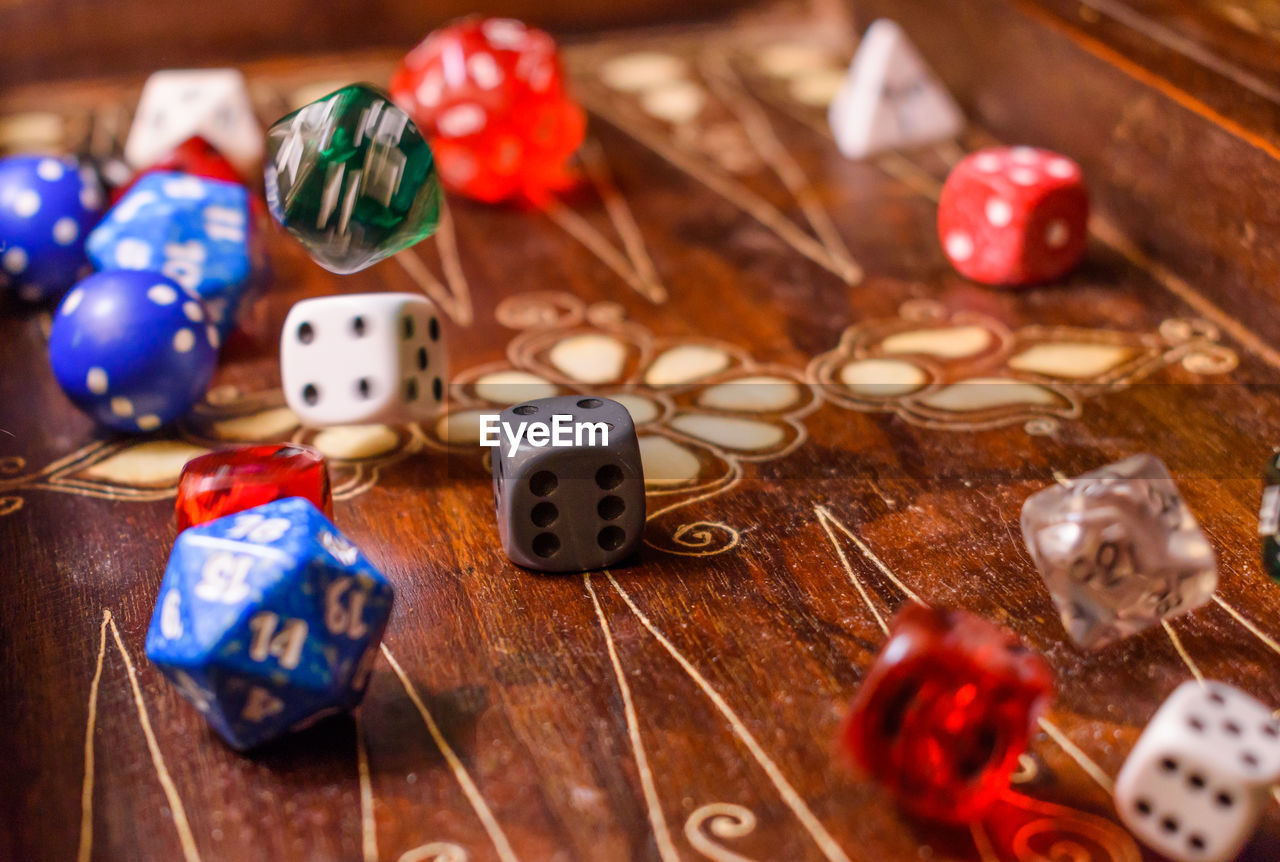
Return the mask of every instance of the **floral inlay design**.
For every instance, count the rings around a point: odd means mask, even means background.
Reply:
[[[993,318],[972,312],[950,312],[933,301],[908,301],[894,318],[868,321],[846,328],[836,348],[813,359],[808,378],[821,385],[823,397],[836,405],[862,412],[890,412],[913,424],[931,428],[981,430],[1022,422],[1031,434],[1052,434],[1060,420],[1081,417],[1085,399],[1127,386],[1175,363],[1196,374],[1226,374],[1239,362],[1234,351],[1220,344],[1217,328],[1200,320],[1167,319],[1155,334],[1037,325],[1011,329]]]
[[[428,433],[444,448],[479,450],[480,418],[517,402],[567,393],[591,394],[612,398],[627,407],[637,426],[652,522],[729,489],[742,479],[744,462],[776,459],[789,454],[807,438],[801,419],[819,405],[813,393],[795,369],[759,363],[738,347],[708,339],[664,339],[625,319],[620,307],[611,303],[586,304],[564,293],[539,293],[510,298],[498,306],[497,317],[506,326],[523,331],[508,343],[504,361],[474,367],[454,377],[447,411]],[[672,553],[701,554],[722,552],[737,544],[738,534],[732,527],[718,522],[672,523],[669,540],[659,547]],[[659,532],[649,529],[651,545]]]
[[[302,428],[296,415],[284,405],[280,390],[246,394],[234,387],[217,387],[167,436],[95,441],[39,469],[29,470],[25,458],[16,456],[0,459],[0,516],[20,511],[25,500],[18,492],[44,490],[118,501],[149,502],[173,498],[182,468],[189,459],[230,443],[299,441],[320,449],[328,459],[334,499],[342,500],[357,496],[377,484],[383,469],[423,449],[426,441],[416,426],[395,427],[380,425],[338,427],[316,430]]]
[[[804,418],[824,402],[859,412],[890,412],[915,425],[948,430],[977,430],[1021,423],[1031,434],[1053,434],[1062,420],[1081,417],[1085,399],[1131,384],[1175,363],[1195,374],[1223,374],[1236,367],[1236,353],[1218,342],[1218,330],[1203,321],[1167,319],[1155,334],[1031,325],[1014,330],[983,314],[949,311],[932,301],[909,301],[892,317],[849,326],[834,349],[814,358],[806,371],[757,361],[738,346],[702,337],[662,338],[628,319],[616,303],[588,304],[565,292],[544,292],[508,298],[494,310],[500,324],[519,332],[507,345],[504,360],[470,368],[455,376],[444,414],[428,427],[373,425],[304,429],[276,390],[245,394],[233,387],[218,387],[166,438],[96,441],[35,471],[19,455],[0,459],[0,517],[22,509],[24,491],[45,490],[115,500],[154,501],[173,497],[181,468],[188,459],[225,443],[291,441],[313,445],[329,458],[335,500],[351,499],[373,488],[387,469],[424,450],[475,452],[478,469],[488,454],[478,446],[480,417],[520,401],[568,393],[589,393],[614,398],[629,408],[638,429],[649,503],[648,543],[671,554],[704,555],[729,551],[741,541],[738,529],[715,518],[683,520],[680,512],[726,492],[743,480],[745,463],[784,458],[807,440]]]

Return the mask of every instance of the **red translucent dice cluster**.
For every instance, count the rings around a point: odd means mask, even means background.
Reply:
[[[941,193],[938,210],[938,231],[946,256],[962,275],[988,285],[1019,286],[1058,279],[1077,265],[1086,249],[1089,202],[1080,167],[1071,159],[1046,150],[1021,146],[989,148],[970,154],[952,170]]]
[[[391,95],[429,138],[443,183],[454,191],[485,202],[522,198],[537,203],[573,182],[566,163],[584,139],[585,119],[581,108],[568,96],[555,43],[549,35],[513,19],[472,17],[436,31],[405,56],[391,79]]]
[[[1020,644],[1012,634],[968,613],[951,610],[936,610],[912,602],[893,619],[890,639],[874,662],[854,700],[842,732],[842,742],[857,763],[892,794],[904,808],[920,816],[952,823],[973,820],[999,798],[1027,745],[1032,726],[1047,704],[1052,688],[1052,674],[1041,658]]]
[[[328,517],[333,517],[329,477],[323,456],[312,448],[292,444],[269,444],[236,447],[212,452],[187,461],[179,481],[176,506],[177,529],[181,531],[189,527],[280,499],[299,497],[309,500]]]

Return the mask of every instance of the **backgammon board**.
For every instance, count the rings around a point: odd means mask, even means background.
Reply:
[[[1168,692],[1187,679],[1220,679],[1280,705],[1280,591],[1260,569],[1256,531],[1261,469],[1277,442],[1280,233],[1279,29],[1265,5],[977,0],[947,8],[921,0],[760,7],[704,26],[602,34],[568,43],[564,58],[591,122],[578,188],[538,210],[488,207],[451,197],[434,238],[352,277],[326,274],[280,231],[268,235],[272,271],[203,404],[169,434],[103,438],[57,391],[44,352],[49,313],[9,304],[0,317],[0,675],[1,857],[13,859],[462,860],[1009,860],[1129,862],[1150,858],[1116,821],[1112,782],[1142,727]],[[229,750],[143,656],[143,639],[172,540],[175,481],[185,459],[223,443],[301,440],[330,457],[337,523],[395,583],[397,602],[364,706],[246,756]],[[905,817],[881,790],[840,763],[833,738],[896,607],[909,600],[968,609],[1015,630],[1053,665],[1058,693],[998,810],[970,827],[941,827]],[[1211,604],[1108,648],[1088,653],[1071,645],[1017,529],[1021,501],[1044,486],[1143,450],[1167,462],[1220,560],[1220,589]],[[634,565],[588,575],[544,576],[514,568],[501,553],[476,417],[517,400],[569,392],[605,393],[627,404],[639,428],[649,496],[645,548]],[[276,339],[289,305],[306,295],[419,290],[439,305],[453,347],[447,416],[422,426],[302,429],[280,394]],[[1062,283],[1018,292],[986,289],[956,276],[941,253],[934,224],[940,181],[964,152],[999,139],[1056,148],[1084,164],[1096,209],[1086,264]],[[880,13],[898,17],[974,120],[962,141],[853,163],[838,155],[825,124],[826,105],[867,22]],[[17,87],[0,97],[0,144],[110,153],[125,134],[141,79]],[[376,52],[262,61],[244,68],[264,122],[353,79],[385,83],[397,55]],[[1280,858],[1280,804],[1271,805],[1245,859]]]

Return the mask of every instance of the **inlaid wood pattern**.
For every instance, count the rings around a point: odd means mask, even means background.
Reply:
[[[225,357],[209,397],[173,431],[141,438],[101,437],[58,393],[42,353],[49,314],[9,304],[0,316],[0,546],[6,550],[0,608],[0,758],[10,779],[0,791],[0,859],[652,860],[1137,860],[1146,858],[1114,818],[1111,784],[1143,724],[1170,690],[1187,678],[1220,678],[1280,707],[1280,590],[1261,573],[1255,531],[1261,472],[1277,421],[1276,213],[1262,185],[1277,172],[1248,115],[1227,109],[1239,82],[1217,80],[1213,98],[1181,86],[1154,48],[1125,67],[1062,25],[1053,1],[980,0],[958,5],[872,1],[760,10],[715,25],[600,35],[573,43],[565,59],[592,120],[579,189],[539,211],[485,207],[454,197],[433,240],[346,279],[323,272],[277,230],[269,235],[273,278]],[[229,751],[143,657],[143,637],[173,535],[172,492],[184,459],[225,442],[289,439],[312,443],[332,459],[336,521],[394,581],[398,600],[364,707],[247,756]],[[944,829],[906,819],[878,789],[837,762],[832,735],[896,608],[909,599],[966,608],[1012,628],[1045,654],[1058,676],[1058,694],[998,811],[970,828]],[[1108,649],[1087,654],[1069,644],[1016,527],[1022,499],[1039,488],[1140,450],[1165,460],[1214,546],[1223,574],[1216,602]],[[636,417],[648,482],[649,525],[641,558],[615,571],[548,578],[514,569],[499,551],[476,416],[511,400],[570,391],[610,393]],[[455,349],[447,417],[421,426],[302,430],[280,395],[276,338],[290,304],[306,295],[385,290],[421,291],[439,304]],[[1085,265],[1063,283],[1020,292],[983,289],[952,273],[934,235],[935,196],[950,164],[994,138],[1058,147],[1084,163],[1099,212]],[[854,164],[839,157],[821,110],[854,49],[854,24],[894,11],[970,110],[974,123],[961,141]],[[107,150],[123,136],[140,79],[16,89],[0,99],[0,145]],[[250,65],[246,71],[265,120],[335,83],[386,79],[396,56],[378,51]],[[1280,855],[1280,801],[1244,858]]]

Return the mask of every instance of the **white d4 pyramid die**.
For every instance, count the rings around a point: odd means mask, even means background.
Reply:
[[[1118,814],[1129,830],[1147,846],[1176,862],[1225,862],[1234,858],[1256,828],[1270,785],[1280,779],[1280,725],[1266,706],[1231,686],[1216,682],[1201,683],[1185,682],[1168,697],[1146,727],[1117,777],[1115,796]]]
[[[163,70],[151,75],[145,83],[124,150],[125,161],[140,171],[157,162],[186,140],[194,136],[202,137],[225,157],[246,177],[258,175],[262,171],[263,135],[253,110],[244,78],[237,69]]]
[[[286,402],[308,427],[351,424],[416,422],[432,418],[443,403],[447,376],[447,349],[435,305],[420,295],[403,293],[372,293],[313,298],[295,303],[287,316],[281,336],[281,373]]]
[[[892,20],[880,19],[872,23],[864,35],[845,79],[829,108],[828,119],[838,147],[843,155],[852,159],[862,159],[886,151],[923,145],[953,138],[964,129],[964,116],[952,97],[917,52],[902,29]]]

